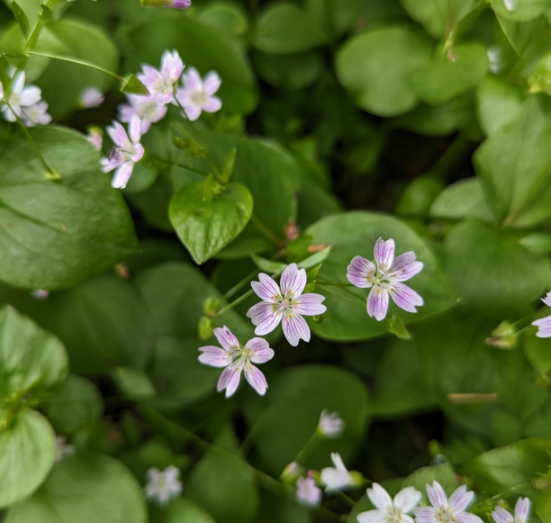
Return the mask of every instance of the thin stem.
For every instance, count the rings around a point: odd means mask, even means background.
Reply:
[[[191,167],[172,162],[169,161],[159,157],[152,155],[149,157],[151,158],[156,162],[160,162],[170,166],[179,168],[189,170],[196,173],[206,177],[210,176],[210,173]]]
[[[351,498],[342,492],[340,491],[336,491],[336,496],[349,506],[353,508],[357,504]]]
[[[216,313],[217,314],[213,317],[217,317],[222,315],[227,311],[232,309],[238,305],[254,293],[253,289],[251,289],[241,296]]]
[[[319,443],[321,439],[319,436],[317,429],[316,430],[297,455],[294,461],[300,464],[304,465],[311,452],[316,448]]]
[[[475,144],[466,140],[462,135],[458,135],[452,143],[440,157],[432,167],[428,173],[437,178],[443,178],[455,169],[459,167],[461,161],[467,158],[475,147]]]
[[[247,283],[249,282],[256,276],[260,273],[260,269],[256,269],[256,270],[252,272],[244,278],[238,283],[233,287],[226,292],[223,297],[226,300],[230,298]]]
[[[317,278],[317,281],[325,285],[339,287],[346,288],[351,287],[355,287],[354,285],[350,283],[346,284],[340,283],[335,283],[325,279],[326,278]]]
[[[360,302],[349,298],[340,294],[321,284],[318,284],[319,287],[324,290],[336,296],[349,302],[362,307],[363,309],[366,306],[364,302]]]
[[[276,246],[280,248],[284,247],[284,243],[279,239],[259,220],[257,216],[253,214],[251,218],[251,223],[271,242]]]

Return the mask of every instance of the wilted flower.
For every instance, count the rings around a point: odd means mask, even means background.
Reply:
[[[448,523],[482,523],[482,520],[477,516],[467,513],[465,510],[472,500],[474,496],[473,491],[467,492],[467,487],[463,485],[456,489],[448,499],[442,487],[438,482],[434,481],[433,486],[427,485],[427,494],[433,507],[419,507],[414,510],[417,523],[441,523],[445,521]]]
[[[313,316],[323,314],[327,308],[321,303],[325,300],[324,296],[314,293],[302,294],[307,282],[306,270],[300,269],[293,263],[286,267],[282,274],[280,281],[281,289],[271,277],[263,273],[259,274],[259,282],[252,282],[251,285],[254,291],[263,301],[250,308],[247,315],[256,327],[255,331],[256,335],[264,335],[273,331],[282,321],[284,335],[292,346],[297,346],[300,340],[310,341],[311,333],[308,325],[302,316]]]
[[[157,122],[164,118],[167,112],[167,107],[164,105],[158,105],[155,96],[149,96],[127,95],[128,103],[118,105],[119,119],[122,122],[130,122],[135,115],[140,118],[142,125],[142,135],[149,131],[151,124]]]
[[[94,146],[97,151],[101,151],[103,143],[103,135],[101,129],[93,126],[88,129],[88,134],[86,137],[87,141]]]
[[[408,515],[419,502],[422,496],[421,492],[417,491],[412,487],[407,487],[403,489],[392,499],[384,488],[375,482],[372,488],[367,489],[367,494],[373,504],[377,509],[360,513],[357,517],[359,523],[413,523],[413,518]]]
[[[296,496],[299,503],[312,507],[318,506],[321,502],[323,494],[321,489],[317,485],[315,481],[311,476],[306,478],[299,478],[297,481],[297,489]]]
[[[536,334],[537,337],[543,338],[547,338],[551,337],[551,316],[546,317],[535,321],[531,324],[533,325],[538,326],[538,331]],[[548,292],[545,298],[541,299],[547,306],[551,307],[551,292]]]
[[[0,99],[8,102],[0,105],[1,110],[5,119],[12,122],[16,121],[19,116],[21,119],[23,109],[36,105],[40,102],[41,96],[41,89],[33,85],[25,86],[25,71],[20,71],[15,73],[10,86],[12,92],[6,93],[0,81]]]
[[[142,7],[157,7],[178,8],[182,9],[185,8],[189,8],[191,5],[191,0],[141,0]]]
[[[198,119],[202,111],[213,113],[217,111],[222,107],[221,99],[213,95],[218,91],[222,81],[216,72],[212,72],[208,73],[203,81],[197,70],[191,67],[182,76],[184,87],[177,90],[176,97],[181,106],[184,108],[186,115],[189,120],[194,121]]]
[[[157,502],[158,504],[163,505],[170,499],[179,495],[182,491],[182,484],[179,480],[180,470],[173,466],[169,466],[163,471],[161,471],[156,468],[152,468],[147,471],[147,477],[148,481],[145,487],[145,493],[147,498]]]
[[[331,453],[331,458],[335,467],[329,467],[321,469],[321,478],[323,483],[326,487],[326,491],[337,490],[341,490],[354,485],[357,483],[353,475],[346,468],[339,453]]]
[[[56,436],[55,441],[55,462],[59,462],[69,456],[73,455],[75,450],[72,445],[67,444],[65,436]]]
[[[79,100],[80,104],[83,108],[92,108],[100,106],[104,101],[104,97],[100,90],[95,87],[88,87],[82,92]]]
[[[342,433],[345,425],[343,421],[336,412],[328,413],[327,410],[323,410],[321,414],[318,426],[318,431],[325,437],[329,439],[335,438],[339,437]]]
[[[361,288],[372,288],[367,299],[367,311],[370,317],[375,317],[379,322],[385,318],[388,310],[389,300],[389,295],[400,308],[413,313],[417,312],[416,307],[424,304],[423,299],[414,291],[403,283],[411,278],[423,269],[423,263],[416,260],[415,252],[407,252],[394,259],[395,245],[394,240],[390,239],[386,242],[379,238],[374,247],[375,264],[360,256],[354,257],[347,269],[347,278],[355,286]]]
[[[138,117],[134,116],[129,124],[130,140],[122,125],[118,122],[114,121],[112,126],[107,128],[107,132],[115,144],[108,158],[103,158],[101,162],[105,173],[116,169],[112,182],[113,188],[125,188],[133,172],[134,164],[142,158],[144,153],[144,147],[140,144],[141,134],[141,123]]]
[[[529,498],[518,498],[515,508],[514,516],[502,507],[496,505],[495,510],[491,513],[492,517],[496,523],[524,523],[527,521],[530,509],[530,502]]]
[[[177,51],[175,49],[173,52],[165,51],[162,56],[161,66],[160,70],[148,65],[142,65],[143,74],[138,75],[139,79],[154,97],[158,105],[165,105],[173,101],[175,84],[177,83],[184,68],[184,65]]]
[[[217,388],[219,392],[225,389],[227,398],[233,395],[237,389],[240,381],[241,373],[243,371],[248,382],[260,395],[264,395],[268,387],[264,374],[251,363],[261,364],[271,360],[274,354],[267,341],[261,338],[254,338],[248,341],[243,347],[229,329],[225,326],[221,328],[215,328],[213,333],[223,347],[208,346],[198,348],[204,353],[198,357],[201,363],[215,367],[225,367],[218,382]]]
[[[36,104],[29,106],[21,108],[21,117],[24,123],[28,127],[32,127],[36,125],[48,125],[52,120],[51,114],[48,114],[48,105],[45,101],[41,101]]]

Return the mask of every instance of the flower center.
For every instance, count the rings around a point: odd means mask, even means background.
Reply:
[[[446,508],[442,509],[438,509],[438,510],[435,515],[435,519],[440,523],[456,523],[457,521],[455,514],[454,514]]]
[[[276,302],[273,306],[274,312],[283,311],[287,317],[291,317],[295,314],[294,310],[298,303],[294,298],[294,294],[289,290],[284,296],[280,295],[274,296]]]
[[[402,509],[398,508],[389,508],[385,517],[385,522],[388,523],[402,523],[402,516],[403,512]]]
[[[203,107],[205,103],[206,103],[208,98],[207,94],[203,91],[201,90],[202,91],[197,91],[190,94],[190,98],[193,104],[200,107]]]

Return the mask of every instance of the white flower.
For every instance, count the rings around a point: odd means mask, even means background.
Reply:
[[[361,513],[357,516],[359,523],[413,523],[413,518],[407,514],[418,504],[422,496],[421,492],[417,491],[412,487],[407,487],[401,491],[392,499],[384,488],[374,482],[373,488],[367,489],[367,494],[373,504],[377,509],[368,511]]]
[[[27,107],[23,107],[21,111],[21,117],[24,123],[28,127],[32,127],[36,125],[48,125],[52,120],[51,115],[47,113],[48,109],[48,105],[45,101],[41,101],[38,103]]]
[[[107,132],[115,144],[108,158],[103,158],[101,161],[104,172],[109,172],[116,169],[112,182],[113,188],[125,188],[132,174],[134,166],[143,156],[144,149],[140,142],[141,136],[141,123],[138,117],[134,116],[129,124],[130,140],[125,130],[119,122],[114,121],[112,126],[107,128]]]
[[[203,111],[211,113],[217,112],[222,106],[221,99],[213,95],[218,91],[221,84],[221,80],[217,73],[213,71],[207,74],[204,80],[201,77],[196,69],[190,67],[187,72],[182,75],[182,79],[184,87],[177,90],[176,98],[185,111],[187,118],[192,121],[197,120]]]
[[[0,98],[7,102],[0,105],[1,110],[5,119],[12,122],[16,121],[18,117],[22,117],[22,109],[39,104],[41,97],[41,91],[38,87],[31,85],[25,87],[25,75],[24,71],[19,71],[14,76],[10,86],[10,93],[5,92],[1,82],[0,83]]]
[[[98,151],[101,151],[103,143],[103,135],[100,128],[95,127],[90,127],[88,134],[86,137],[87,141]]]
[[[463,485],[456,489],[448,499],[442,487],[438,482],[434,481],[433,486],[427,485],[427,494],[433,507],[422,507],[414,509],[415,518],[417,523],[482,523],[482,520],[477,516],[466,512],[465,510],[472,500],[474,496],[473,491],[467,492],[467,487]]]
[[[122,122],[130,122],[134,116],[140,117],[142,124],[142,135],[146,133],[150,128],[152,123],[155,123],[163,119],[167,112],[167,107],[164,105],[158,105],[155,96],[149,96],[127,95],[128,103],[118,105],[119,119]]]
[[[173,466],[169,466],[164,471],[160,471],[156,468],[152,468],[147,471],[147,475],[148,481],[145,487],[145,493],[147,498],[156,502],[160,505],[164,504],[170,499],[178,495],[182,492],[182,484],[179,480],[180,470]]]
[[[104,97],[101,91],[95,87],[87,87],[81,94],[80,99],[80,103],[83,108],[91,108],[98,107],[102,105],[104,101]]]
[[[318,431],[326,438],[330,439],[334,438],[338,438],[342,433],[344,429],[345,425],[343,421],[336,412],[328,413],[327,410],[323,410],[321,414],[318,426]]]
[[[515,508],[514,516],[500,506],[496,506],[494,511],[491,513],[492,517],[496,523],[524,523],[527,521],[530,509],[530,502],[529,498],[518,498]]]
[[[66,443],[66,438],[62,436],[56,436],[55,441],[55,462],[59,462],[69,456],[74,454],[74,447]]]
[[[307,506],[314,507],[318,506],[321,502],[323,494],[320,488],[316,484],[315,480],[310,477],[305,478],[299,478],[297,481],[297,490],[296,495],[299,502],[300,503]]]
[[[174,100],[174,88],[180,77],[184,68],[184,65],[177,51],[170,52],[168,50],[163,53],[160,70],[148,65],[142,65],[143,74],[138,74],[138,79],[145,85],[148,90],[154,97],[158,105],[166,105]]]
[[[352,475],[346,468],[339,453],[331,453],[331,458],[335,467],[336,468],[329,467],[321,469],[321,480],[326,487],[326,491],[341,490],[356,484],[356,483]]]

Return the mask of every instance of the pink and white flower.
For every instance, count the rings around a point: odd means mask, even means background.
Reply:
[[[263,273],[259,274],[259,282],[252,282],[251,285],[254,291],[263,301],[250,308],[247,315],[256,327],[255,334],[264,335],[272,331],[282,322],[283,330],[285,337],[292,346],[297,346],[301,338],[308,343],[311,337],[310,328],[302,316],[313,316],[323,314],[327,309],[322,303],[325,299],[323,295],[312,293],[302,294],[307,282],[306,270],[298,268],[294,263],[287,266],[283,272],[280,281],[280,286],[269,276]]]
[[[315,481],[312,477],[308,477],[304,478],[299,478],[296,485],[297,489],[296,496],[299,503],[311,507],[317,507],[321,503],[323,495],[322,490],[317,485]]]
[[[531,504],[529,498],[518,498],[515,508],[514,516],[502,507],[496,506],[491,515],[496,523],[526,523],[529,515]]]
[[[48,105],[46,101],[41,101],[36,104],[29,106],[21,108],[21,117],[24,123],[28,127],[33,127],[36,125],[47,125],[52,122],[52,118],[48,111]]]
[[[479,517],[465,511],[473,499],[474,495],[472,491],[467,492],[467,487],[463,485],[456,489],[448,499],[442,487],[438,482],[434,481],[432,486],[427,485],[427,493],[432,507],[421,507],[414,509],[415,518],[417,523],[441,523],[445,521],[447,523],[483,523]]]
[[[142,125],[142,135],[148,132],[152,124],[157,122],[164,118],[167,112],[167,105],[158,105],[155,96],[149,96],[127,95],[128,103],[118,105],[119,121],[129,123],[134,116],[140,117]]]
[[[408,515],[418,504],[422,496],[421,492],[416,490],[412,487],[407,487],[403,489],[392,499],[385,489],[375,482],[372,488],[367,489],[367,494],[376,509],[360,513],[357,517],[359,523],[413,523],[413,518]]]
[[[385,242],[380,237],[375,244],[374,253],[375,263],[360,256],[354,257],[347,269],[347,279],[355,286],[361,288],[371,288],[367,301],[367,312],[370,317],[374,317],[379,321],[383,320],[387,314],[390,296],[399,307],[411,313],[417,313],[416,307],[424,304],[422,297],[416,292],[402,282],[409,280],[423,269],[423,263],[416,260],[416,254],[411,251],[394,258],[395,250],[395,243],[392,238]]]
[[[321,479],[326,488],[325,491],[342,490],[356,484],[355,479],[351,472],[347,470],[339,453],[331,453],[331,458],[335,467],[326,467],[321,470]]]
[[[226,398],[231,397],[236,391],[240,382],[241,372],[243,371],[246,379],[253,388],[262,396],[266,393],[268,386],[265,376],[253,363],[260,364],[265,363],[273,358],[274,354],[267,341],[261,338],[254,338],[250,340],[243,347],[235,336],[225,325],[223,328],[214,328],[214,334],[223,348],[212,346],[201,347],[198,349],[204,353],[198,357],[201,363],[215,367],[225,367],[216,386],[218,391],[226,390]]]
[[[218,74],[213,71],[207,74],[203,80],[196,69],[191,67],[182,75],[182,79],[184,87],[177,90],[176,97],[179,103],[183,108],[188,119],[192,121],[197,120],[203,111],[211,113],[217,112],[222,106],[222,101],[214,95],[219,89],[221,84],[221,80]]]
[[[147,471],[147,477],[148,481],[145,487],[145,493],[147,498],[156,502],[160,505],[163,505],[172,498],[178,496],[182,491],[182,484],[179,479],[180,471],[176,466],[169,466],[163,471],[161,471],[156,468],[152,468]]]
[[[537,337],[543,338],[547,338],[551,337],[551,316],[548,316],[535,321],[531,324],[538,327],[538,331],[536,334]],[[544,303],[551,308],[551,292],[548,292],[545,298],[542,299],[543,303]]]
[[[9,91],[11,92],[6,92],[0,81],[0,99],[8,103],[0,104],[0,109],[3,113],[3,117],[8,121],[15,122],[19,116],[21,119],[23,109],[33,106],[39,103],[41,98],[41,89],[33,85],[25,86],[25,71],[14,72]]]
[[[140,142],[141,136],[141,123],[138,117],[134,116],[129,125],[130,138],[121,124],[117,121],[113,121],[113,126],[107,127],[107,132],[115,144],[108,158],[103,158],[101,161],[104,172],[109,172],[116,169],[111,185],[115,188],[125,188],[132,174],[135,163],[141,160],[144,154],[144,149]]]
[[[86,136],[87,141],[98,151],[101,151],[103,144],[103,134],[100,128],[92,126],[88,129],[88,133]]]
[[[185,67],[177,51],[165,51],[162,56],[161,65],[160,70],[148,65],[142,65],[143,74],[138,74],[138,79],[145,85],[156,101],[157,105],[165,105],[171,103],[174,99],[174,93],[175,87]]]
[[[345,425],[343,421],[336,412],[330,413],[326,410],[323,410],[321,414],[318,426],[318,430],[321,435],[328,439],[338,438],[342,433],[344,429]]]
[[[56,436],[55,441],[55,462],[59,462],[70,456],[74,454],[75,451],[74,446],[67,443],[67,438],[63,436]]]
[[[162,7],[182,9],[189,8],[191,5],[191,0],[141,0],[142,6],[145,7]]]
[[[98,107],[102,105],[104,101],[104,97],[101,91],[95,87],[88,87],[82,92],[79,100],[80,104],[83,108],[93,108]]]

